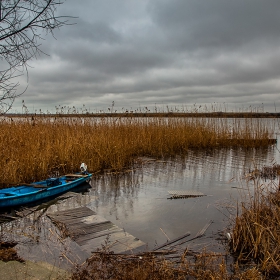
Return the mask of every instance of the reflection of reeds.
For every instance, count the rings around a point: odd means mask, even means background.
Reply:
[[[254,260],[258,265],[259,269],[265,273],[280,276],[280,193],[278,189],[274,192],[271,192],[271,188],[266,187],[262,185],[255,186],[255,192],[253,198],[247,203],[242,204],[236,219],[232,234],[231,247],[233,252],[237,257],[239,261]]]
[[[231,122],[225,119],[171,118],[104,118],[100,119],[80,118],[31,118],[20,119],[2,120],[0,124],[0,149],[1,153],[0,162],[4,172],[0,172],[0,183],[4,185],[35,181],[44,178],[54,170],[58,170],[62,173],[75,171],[81,162],[86,162],[91,172],[96,172],[106,169],[121,170],[131,165],[135,157],[142,156],[160,157],[186,154],[189,149],[209,149],[221,147],[237,146],[254,147],[266,146],[270,144],[271,133],[258,121],[246,120],[242,123],[238,119]]]

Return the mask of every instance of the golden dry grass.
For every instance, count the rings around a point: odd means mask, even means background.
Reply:
[[[46,117],[30,118],[14,119],[5,118],[0,121],[0,164],[2,168],[0,175],[0,182],[2,186],[6,186],[17,183],[37,181],[47,177],[54,170],[58,170],[62,173],[76,171],[81,162],[86,162],[90,172],[97,172],[106,169],[121,170],[131,166],[135,158],[139,156],[149,156],[158,158],[166,156],[185,155],[189,149],[208,149],[232,146],[242,146],[246,147],[267,146],[272,135],[257,120],[247,119],[243,123],[239,120],[229,121],[225,119],[199,118],[103,118],[99,119],[93,118],[52,118]]]
[[[254,195],[249,201],[242,203],[241,208],[235,220],[232,237],[231,246],[232,251],[236,256],[239,262],[254,260],[258,266],[259,269],[266,275],[280,276],[280,197],[279,186],[275,185],[269,187],[258,183],[255,188]]]
[[[190,260],[185,259],[179,262],[169,261],[162,257],[158,257],[153,255],[116,255],[108,253],[102,254],[93,254],[91,258],[83,265],[76,268],[70,279],[75,280],[109,279],[116,280],[148,280],[152,279],[157,280],[169,280],[192,279],[207,280],[211,279],[216,280],[258,280],[265,279],[261,273],[255,268],[248,268],[245,270],[241,271],[237,265],[231,270],[228,269],[223,257],[217,256],[214,254],[209,254],[205,252],[195,256],[196,257]]]

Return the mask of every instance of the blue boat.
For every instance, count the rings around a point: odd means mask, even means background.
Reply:
[[[40,200],[55,196],[66,192],[75,187],[85,182],[88,182],[93,175],[86,172],[82,172],[75,174],[70,174],[56,178],[50,178],[46,180],[30,184],[20,184],[20,185],[2,189],[0,189],[0,208],[19,206],[34,202]]]

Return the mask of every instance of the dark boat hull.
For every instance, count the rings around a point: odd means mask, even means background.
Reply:
[[[0,190],[0,208],[4,208],[18,206],[23,205],[41,200],[55,196],[66,192],[90,180],[92,174],[87,174],[86,176],[80,177],[75,178],[70,181],[64,176],[60,178],[60,184],[53,186],[48,186],[47,181],[43,181],[32,184],[25,186],[24,185]]]

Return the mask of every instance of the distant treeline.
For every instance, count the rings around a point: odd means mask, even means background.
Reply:
[[[73,113],[69,114],[65,113],[54,113],[56,114],[49,113],[47,114],[43,113],[35,114],[37,113],[20,114],[22,113],[16,114],[14,113],[6,114],[6,116],[11,117],[35,117],[33,116],[40,117],[96,117],[100,118],[105,117],[161,117],[198,117],[221,118],[280,118],[280,113],[262,112],[138,112],[130,111],[132,112],[112,113],[90,113],[88,112],[80,114],[81,113]]]

